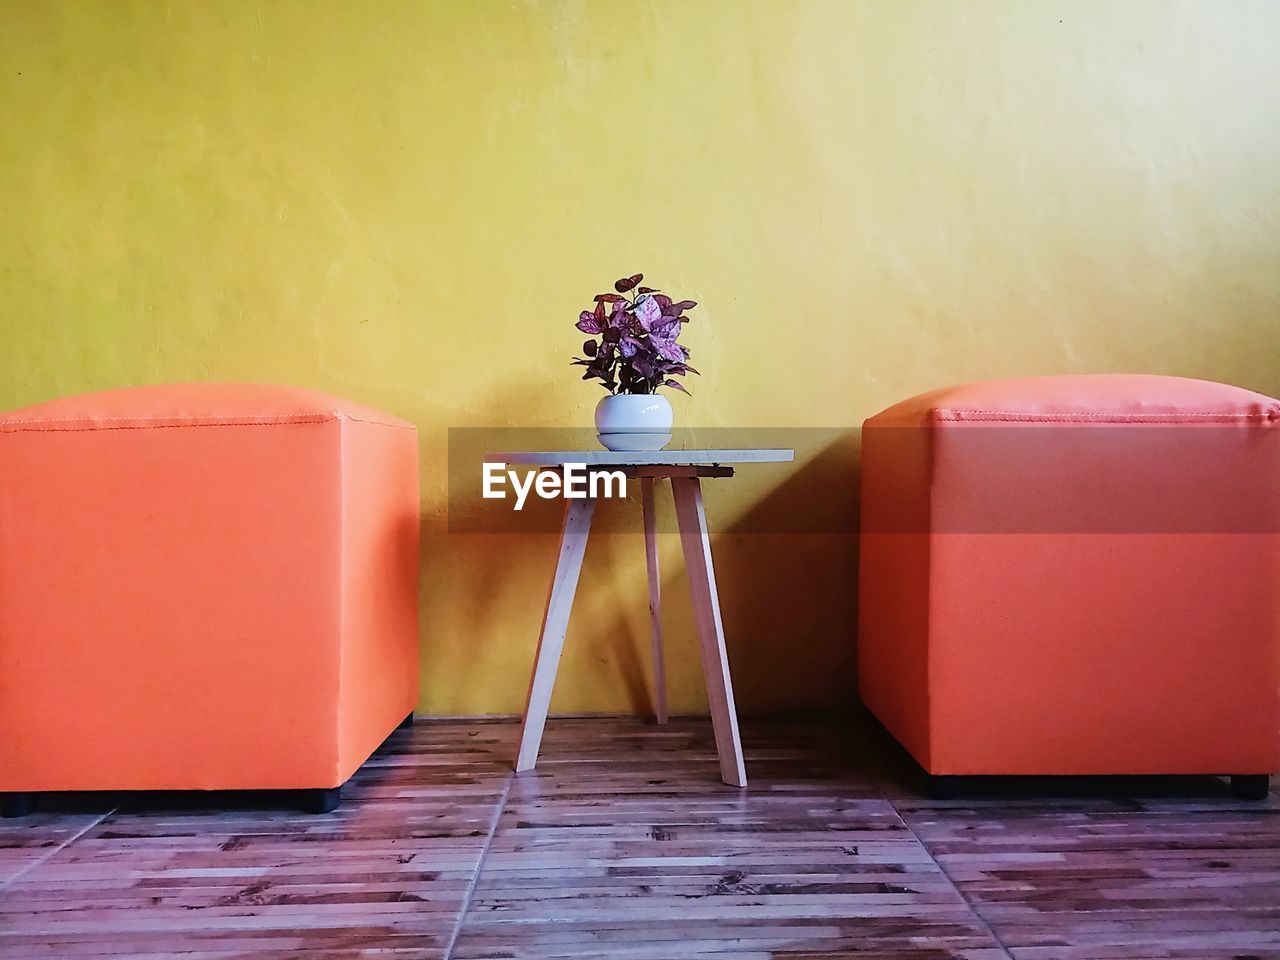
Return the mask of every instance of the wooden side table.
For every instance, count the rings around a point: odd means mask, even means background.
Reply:
[[[619,469],[641,484],[655,676],[655,713],[660,723],[667,722],[659,573],[654,501],[654,482],[670,479],[683,554],[689,579],[702,662],[722,779],[728,784],[744,788],[747,781],[700,482],[703,477],[731,477],[737,464],[793,461],[793,449],[726,449],[639,452],[585,451],[549,451],[496,453],[485,456],[485,461],[557,469],[569,464],[585,464],[588,468]],[[567,499],[557,564],[546,606],[523,721],[515,769],[519,772],[535,768],[596,502],[588,495],[580,499]]]

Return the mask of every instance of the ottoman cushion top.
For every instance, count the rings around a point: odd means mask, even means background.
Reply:
[[[0,432],[114,429],[209,425],[245,425],[290,423],[311,423],[337,419],[348,419],[408,428],[411,424],[372,408],[314,390],[270,384],[202,382],[181,384],[141,386],[66,397],[0,415]]]
[[[1280,424],[1280,401],[1241,388],[1203,380],[1153,375],[1104,374],[1051,376],[975,382],[933,390],[895,404],[866,421],[872,425],[959,421],[1077,422],[1086,423],[1139,423],[1268,422]]]

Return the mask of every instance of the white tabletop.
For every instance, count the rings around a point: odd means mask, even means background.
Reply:
[[[788,462],[794,461],[794,450],[787,448],[757,448],[753,449],[713,449],[638,451],[578,450],[497,452],[484,455],[484,462],[544,466],[557,466],[571,463],[599,466],[712,466],[730,464]]]

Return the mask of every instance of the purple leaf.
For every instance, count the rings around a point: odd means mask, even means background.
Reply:
[[[607,380],[613,379],[614,373],[614,360],[607,360],[597,357],[588,367],[588,371],[601,378]]]
[[[599,334],[603,328],[603,325],[600,318],[590,311],[583,311],[578,321],[575,325],[580,331],[590,334]]]
[[[643,278],[643,274],[636,274],[629,277],[617,280],[614,285],[615,290],[619,293],[624,293],[635,287]]]
[[[649,341],[652,347],[655,349],[659,356],[667,360],[679,362],[685,359],[682,349],[679,344],[672,340],[664,340],[651,336]]]
[[[630,358],[635,356],[642,345],[640,340],[630,336],[623,336],[618,343],[619,352],[623,358]]]
[[[697,301],[685,300],[672,305],[675,310],[679,313],[692,309],[697,306]]]
[[[678,381],[671,379],[665,379],[664,385],[680,391],[687,395],[691,395],[684,385]]]
[[[635,315],[641,327],[647,332],[652,332],[656,323],[662,319],[662,310],[660,305],[653,296],[643,295],[637,301],[635,307]]]
[[[625,298],[616,294],[608,293],[597,294],[593,300],[598,303],[604,302],[613,303],[625,302]]]
[[[598,345],[596,341],[592,340],[586,340],[583,345],[583,351],[588,357],[592,357],[596,356],[598,349]]]
[[[660,339],[667,340],[675,340],[678,336],[681,328],[678,318],[663,318],[660,322],[654,325],[650,330],[651,335]]]

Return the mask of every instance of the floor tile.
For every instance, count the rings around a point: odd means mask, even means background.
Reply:
[[[872,781],[839,760],[839,745],[821,726],[745,724],[744,733],[751,785],[743,791],[720,783],[709,723],[683,720],[661,728],[632,721],[552,721],[537,771],[518,777],[502,814],[454,955],[458,958],[661,957],[730,954],[737,957],[849,951],[905,957],[990,957],[1005,956]]]
[[[435,722],[397,733],[358,774],[334,815],[302,815],[281,796],[247,794],[54,798],[37,815],[0,824],[0,960],[183,957],[192,960],[518,958],[837,958],[920,960],[1175,960],[1280,959],[1280,797],[1242,804],[1214,778],[988,780],[954,800],[929,800],[902,753],[877,728],[851,718],[743,723],[751,785],[743,791],[720,783],[709,721],[680,719],[662,727],[632,719],[552,719],[537,770],[515,777],[508,768],[519,728],[512,723]]]
[[[126,802],[139,808],[115,813],[0,893],[0,957],[135,957],[232,955],[256,959],[315,951],[355,957],[376,949],[379,956],[440,957],[452,936],[509,773],[505,760],[512,731],[501,725],[463,726],[425,723],[393,735],[344,790],[344,803],[334,814],[310,815],[289,810],[287,794],[271,805],[269,796],[137,795]]]

